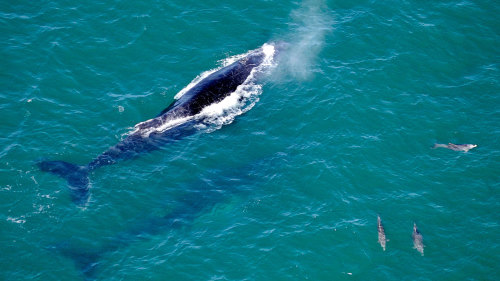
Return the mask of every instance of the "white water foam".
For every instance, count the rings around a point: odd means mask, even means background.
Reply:
[[[152,127],[148,127],[141,129],[140,125],[151,121],[152,119],[145,121],[135,125],[135,130],[130,134],[139,133],[144,137],[148,137],[152,132],[163,132],[189,121],[194,120],[201,120],[204,122],[199,125],[199,129],[205,129],[209,132],[214,131],[224,125],[229,124],[238,116],[246,112],[252,108],[258,100],[258,96],[262,93],[262,85],[257,83],[256,75],[268,72],[275,66],[274,56],[275,52],[274,46],[270,44],[264,44],[261,48],[265,56],[263,62],[257,67],[255,67],[245,81],[236,90],[221,101],[210,105],[204,108],[199,114],[192,116],[185,116],[178,118],[167,120],[159,126]],[[176,94],[175,99],[179,99],[183,95],[208,76],[224,67],[229,65],[257,50],[252,50],[243,54],[235,55],[220,61],[221,66],[217,68],[203,72],[199,75],[188,85]]]

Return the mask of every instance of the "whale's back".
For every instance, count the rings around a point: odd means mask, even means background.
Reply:
[[[249,76],[254,68],[261,64],[264,58],[264,53],[259,50],[213,73],[201,81],[163,111],[161,114],[167,114],[171,112],[177,115],[191,116],[199,113],[208,105],[219,102],[236,90],[238,86],[242,85]]]

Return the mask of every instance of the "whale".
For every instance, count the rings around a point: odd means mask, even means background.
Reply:
[[[174,101],[153,118],[135,125],[133,131],[121,141],[104,152],[85,165],[81,165],[59,160],[48,160],[38,161],[37,164],[41,171],[47,172],[61,177],[67,181],[72,201],[79,206],[85,206],[89,200],[89,173],[103,166],[110,165],[126,159],[131,159],[145,153],[157,150],[167,144],[181,139],[187,136],[194,134],[211,122],[210,115],[205,113],[206,109],[215,104],[220,103],[240,88],[252,83],[257,70],[272,61],[275,49],[273,44],[265,44],[259,48],[237,57],[235,61],[214,71],[210,71],[199,79],[196,79],[189,85],[176,95]],[[239,102],[244,102],[245,96],[243,95],[237,98]]]
[[[475,144],[455,144],[451,143],[445,144],[440,144],[436,143],[433,148],[447,148],[456,151],[460,151],[467,152],[472,149],[478,146]]]

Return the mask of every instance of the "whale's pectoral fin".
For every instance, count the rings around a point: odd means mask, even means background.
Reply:
[[[101,253],[97,251],[85,250],[76,248],[68,242],[64,242],[48,247],[46,249],[68,258],[74,262],[75,266],[83,275],[85,280],[95,280],[97,272],[97,268],[99,264],[99,260],[101,257]]]
[[[88,168],[84,166],[81,166],[62,161],[42,161],[37,164],[41,170],[47,172],[57,175],[67,180],[71,193],[72,201],[76,204],[82,206],[86,204],[89,198],[89,189]]]

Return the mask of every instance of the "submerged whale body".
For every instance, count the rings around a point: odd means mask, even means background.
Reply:
[[[209,123],[209,116],[203,112],[207,107],[219,103],[237,90],[239,86],[244,85],[253,79],[254,70],[269,62],[274,53],[274,46],[266,44],[260,48],[249,52],[230,64],[211,73],[193,85],[186,87],[180,96],[154,118],[135,125],[135,130],[123,140],[103,153],[86,165],[78,165],[63,161],[42,161],[37,164],[41,170],[57,175],[67,180],[71,193],[72,201],[79,205],[83,205],[89,200],[89,182],[88,173],[100,167],[113,164],[121,160],[133,158],[142,153],[155,150],[168,143],[192,134],[198,131],[199,126]],[[244,96],[237,98],[243,102]]]

